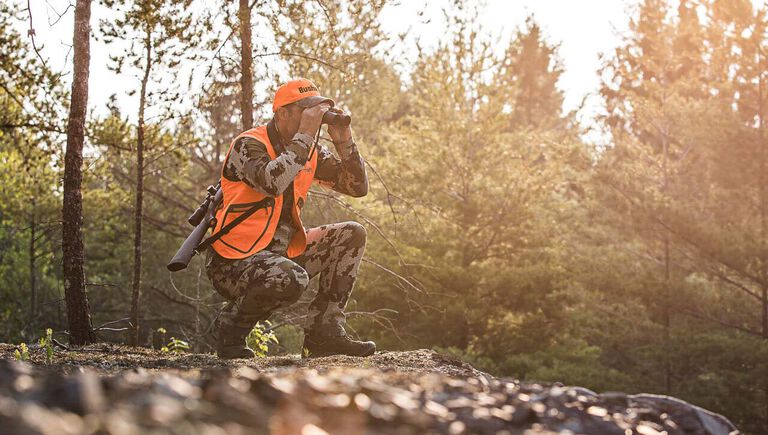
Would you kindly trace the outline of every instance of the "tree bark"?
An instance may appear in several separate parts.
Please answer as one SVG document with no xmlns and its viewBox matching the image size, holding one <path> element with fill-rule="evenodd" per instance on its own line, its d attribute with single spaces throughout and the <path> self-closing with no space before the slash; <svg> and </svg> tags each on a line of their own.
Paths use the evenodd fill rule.
<svg viewBox="0 0 768 435">
<path fill-rule="evenodd" d="M 136 189 L 134 221 L 134 262 L 132 292 L 131 313 L 130 317 L 132 327 L 129 339 L 129 343 L 133 346 L 137 346 L 139 342 L 139 308 L 141 292 L 142 258 L 142 225 L 143 203 L 144 147 L 145 123 L 146 94 L 152 63 L 152 42 L 149 28 L 145 36 L 146 64 L 141 84 L 137 131 L 137 145 L 136 156 L 137 162 Z"/>
<path fill-rule="evenodd" d="M 70 338 L 70 343 L 76 345 L 88 344 L 94 339 L 86 290 L 84 271 L 84 247 L 82 235 L 82 172 L 85 118 L 87 107 L 90 53 L 89 49 L 91 0 L 77 0 L 75 8 L 73 45 L 74 49 L 73 63 L 74 62 L 70 109 L 67 128 L 67 143 L 63 187 L 62 227 L 63 272 L 65 295 Z"/>
<path fill-rule="evenodd" d="M 765 141 L 765 133 L 766 124 L 764 110 L 764 85 L 762 73 L 763 56 L 759 47 L 757 51 L 758 61 L 758 135 L 759 159 L 758 194 L 758 201 L 760 213 L 761 253 L 762 271 L 762 278 L 764 282 L 762 286 L 761 298 L 762 310 L 762 333 L 764 338 L 768 339 L 768 189 L 766 177 L 768 169 L 768 159 Z M 768 420 L 768 413 L 766 417 Z"/>
<path fill-rule="evenodd" d="M 29 274 L 30 284 L 30 323 L 34 325 L 34 323 L 37 313 L 37 304 L 38 298 L 36 282 L 36 241 L 37 233 L 36 210 L 36 202 L 34 198 L 32 198 L 30 203 L 31 207 L 30 214 L 30 232 L 29 255 L 29 264 L 30 270 Z"/>
<path fill-rule="evenodd" d="M 247 0 L 239 0 L 239 12 L 238 12 L 241 42 L 241 77 L 240 81 L 241 85 L 241 114 L 242 126 L 245 131 L 253 127 L 253 89 L 252 66 L 252 45 L 251 22 L 251 10 Z"/>
<path fill-rule="evenodd" d="M 664 343 L 664 382 L 666 394 L 672 394 L 672 384 L 671 349 L 671 314 L 670 310 L 671 298 L 671 269 L 670 246 L 670 235 L 668 229 L 662 228 L 663 234 L 664 256 L 664 286 L 663 305 Z M 663 171 L 662 190 L 665 199 L 667 198 L 669 185 L 669 172 L 668 168 L 669 160 L 669 141 L 665 125 L 665 130 L 661 132 L 662 136 L 663 159 L 662 164 Z M 664 104 L 667 98 L 663 98 Z"/>
<path fill-rule="evenodd" d="M 761 248 L 762 275 L 763 283 L 761 291 L 762 325 L 762 337 L 768 340 L 768 214 L 768 178 L 768 149 L 766 149 L 765 136 L 766 121 L 765 116 L 765 93 L 763 77 L 763 66 L 764 56 L 759 44 L 757 48 L 758 80 L 758 138 L 759 154 L 758 201 L 760 213 Z M 764 388 L 764 408 L 765 412 L 764 429 L 768 432 L 768 384 Z"/>
</svg>

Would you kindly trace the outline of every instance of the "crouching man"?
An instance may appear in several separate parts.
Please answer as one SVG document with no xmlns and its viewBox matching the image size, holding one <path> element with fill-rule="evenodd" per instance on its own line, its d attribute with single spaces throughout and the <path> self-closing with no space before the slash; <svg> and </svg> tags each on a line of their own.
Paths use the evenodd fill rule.
<svg viewBox="0 0 768 435">
<path fill-rule="evenodd" d="M 353 288 L 366 243 L 366 229 L 357 222 L 340 222 L 307 229 L 302 225 L 301 212 L 313 181 L 343 194 L 359 197 L 367 195 L 368 183 L 364 163 L 357 149 L 349 126 L 328 125 L 328 132 L 340 157 L 335 156 L 315 138 L 327 110 L 341 114 L 331 99 L 321 96 L 316 86 L 307 79 L 297 79 L 281 85 L 274 96 L 273 117 L 267 124 L 245 131 L 234 139 L 224 161 L 221 177 L 223 201 L 216 213 L 214 233 L 240 216 L 247 216 L 212 245 L 207 254 L 206 271 L 215 289 L 232 303 L 220 316 L 217 327 L 217 353 L 220 358 L 240 358 L 253 356 L 245 344 L 245 337 L 258 321 L 267 319 L 273 311 L 295 303 L 307 289 L 310 278 L 320 274 L 319 290 L 309 309 L 304 326 L 304 347 L 310 356 L 341 354 L 367 357 L 375 352 L 375 342 L 353 340 L 346 334 L 344 310 Z"/>
</svg>

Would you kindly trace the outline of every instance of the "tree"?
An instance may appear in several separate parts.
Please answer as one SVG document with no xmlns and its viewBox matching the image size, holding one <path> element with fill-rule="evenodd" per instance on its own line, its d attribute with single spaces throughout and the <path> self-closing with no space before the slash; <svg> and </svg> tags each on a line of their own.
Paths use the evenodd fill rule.
<svg viewBox="0 0 768 435">
<path fill-rule="evenodd" d="M 133 345 L 139 345 L 140 302 L 142 286 L 142 261 L 144 187 L 146 142 L 146 110 L 151 104 L 150 98 L 154 96 L 166 102 L 172 103 L 177 102 L 180 97 L 180 93 L 166 90 L 153 93 L 149 90 L 152 74 L 159 68 L 164 67 L 163 73 L 170 69 L 176 69 L 183 59 L 193 60 L 197 57 L 190 48 L 201 43 L 201 28 L 210 29 L 210 23 L 205 17 L 199 21 L 194 21 L 190 8 L 192 0 L 185 0 L 180 2 L 167 0 L 140 0 L 121 12 L 123 16 L 111 23 L 103 23 L 103 32 L 108 42 L 118 39 L 130 40 L 133 36 L 128 32 L 135 31 L 140 42 L 140 48 L 132 44 L 129 52 L 114 57 L 115 62 L 114 69 L 118 72 L 122 71 L 123 65 L 127 60 L 133 68 L 140 69 L 138 117 L 135 154 L 136 158 L 134 221 L 134 244 L 133 275 L 130 314 L 132 329 L 129 342 Z M 111 7 L 124 6 L 119 0 L 107 0 L 107 5 Z"/>
<path fill-rule="evenodd" d="M 660 260 L 661 287 L 657 296 L 660 321 L 664 326 L 665 350 L 671 347 L 670 331 L 672 319 L 671 297 L 677 279 L 670 230 L 666 220 L 674 194 L 684 194 L 685 183 L 674 180 L 675 175 L 684 172 L 696 154 L 690 139 L 685 137 L 687 116 L 683 108 L 694 105 L 695 98 L 701 98 L 703 63 L 699 46 L 691 41 L 700 40 L 701 27 L 695 15 L 690 10 L 690 2 L 680 2 L 677 21 L 670 21 L 670 11 L 665 2 L 658 0 L 647 0 L 640 5 L 637 17 L 630 25 L 633 32 L 604 69 L 612 74 L 600 91 L 606 100 L 609 113 L 606 120 L 616 141 L 615 150 L 609 151 L 610 158 L 603 159 L 605 170 L 600 174 L 613 178 L 605 181 L 607 186 L 628 201 L 631 206 L 638 206 L 637 222 L 633 222 L 641 232 L 640 236 L 648 242 L 649 256 Z M 664 384 L 667 392 L 671 393 L 673 386 L 669 352 L 664 352 Z M 615 170 L 616 166 L 625 163 L 633 169 L 626 168 L 625 172 Z M 632 175 L 642 170 L 642 178 L 636 178 Z"/>
<path fill-rule="evenodd" d="M 238 12 L 241 48 L 241 73 L 240 77 L 241 89 L 241 103 L 240 107 L 241 111 L 242 126 L 243 130 L 247 130 L 253 127 L 253 87 L 252 64 L 253 55 L 252 50 L 251 23 L 251 8 L 249 5 L 249 0 L 239 0 L 239 8 Z"/>
<path fill-rule="evenodd" d="M 762 282 L 758 282 L 761 301 L 761 332 L 764 338 L 768 339 L 768 138 L 768 119 L 768 75 L 766 71 L 768 63 L 768 6 L 764 6 L 751 13 L 745 27 L 748 31 L 748 36 L 736 35 L 735 43 L 743 55 L 737 63 L 741 66 L 735 76 L 735 89 L 738 93 L 737 111 L 747 133 L 748 147 L 745 157 L 757 157 L 752 165 L 745 162 L 744 167 L 751 169 L 745 180 L 745 184 L 753 191 L 753 201 L 758 238 L 752 254 L 753 258 L 750 267 L 754 269 Z"/>
<path fill-rule="evenodd" d="M 82 210 L 82 172 L 85 119 L 87 107 L 90 52 L 90 0 L 77 0 L 75 9 L 74 32 L 74 63 L 70 111 L 67 129 L 67 148 L 65 160 L 63 208 L 62 209 L 63 223 L 62 239 L 64 284 L 66 299 L 70 338 L 71 343 L 77 345 L 87 344 L 93 341 L 93 335 L 86 289 L 84 269 L 84 252 L 82 232 L 83 219 Z"/>
<path fill-rule="evenodd" d="M 508 91 L 503 59 L 494 55 L 493 43 L 480 32 L 476 12 L 459 5 L 446 13 L 451 31 L 434 51 L 422 51 L 407 89 L 408 107 L 403 116 L 387 128 L 387 137 L 382 139 L 375 164 L 396 195 L 392 202 L 397 216 L 386 220 L 383 228 L 396 235 L 403 260 L 398 266 L 418 290 L 398 279 L 385 286 L 378 282 L 369 300 L 398 311 L 397 332 L 408 337 L 408 345 L 452 347 L 495 360 L 506 375 L 525 375 L 506 355 L 545 349 L 556 341 L 565 300 L 556 296 L 563 288 L 557 251 L 557 226 L 570 204 L 559 203 L 569 172 L 569 158 L 578 161 L 576 142 L 564 132 L 537 125 L 518 124 L 519 128 L 510 130 L 513 114 L 503 108 L 516 104 Z M 553 93 L 556 71 L 540 81 L 550 85 L 531 87 L 531 99 Z M 389 345 L 406 346 L 383 334 L 382 339 Z M 386 191 L 377 200 L 387 207 Z M 545 59 L 545 65 L 556 65 L 555 59 Z M 537 339 L 525 333 L 536 329 Z"/>
<path fill-rule="evenodd" d="M 543 37 L 541 29 L 530 15 L 526 20 L 525 28 L 517 30 L 506 51 L 501 68 L 496 77 L 500 92 L 508 102 L 508 109 L 511 114 L 510 130 L 523 128 L 549 130 L 559 127 L 563 128 L 565 119 L 562 115 L 563 95 L 556 85 L 563 71 L 557 52 L 558 47 L 547 43 Z"/>
<path fill-rule="evenodd" d="M 60 281 L 62 265 L 58 261 L 61 251 L 61 219 L 60 172 L 64 159 L 64 148 L 60 142 L 66 129 L 64 125 L 69 97 L 61 84 L 61 74 L 54 73 L 34 50 L 26 44 L 12 24 L 16 9 L 10 4 L 0 6 L 0 39 L 4 48 L 4 54 L 0 59 L 0 160 L 10 167 L 3 175 L 0 185 L 0 237 L 4 241 L 0 253 L 3 265 L 0 269 L 0 287 L 5 289 L 3 306 L 13 307 L 4 313 L 0 322 L 4 327 L 0 335 L 26 339 L 39 325 L 40 320 L 52 321 L 56 306 L 49 299 L 63 299 L 55 289 Z"/>
<path fill-rule="evenodd" d="M 617 49 L 602 75 L 608 78 L 601 91 L 609 109 L 605 120 L 615 142 L 598 158 L 595 192 L 606 239 L 620 238 L 619 249 L 632 252 L 642 260 L 637 274 L 624 280 L 646 284 L 637 289 L 650 318 L 664 329 L 662 334 L 648 337 L 653 344 L 643 364 L 652 380 L 663 373 L 659 390 L 677 395 L 698 394 L 695 385 L 701 373 L 731 373 L 727 365 L 690 360 L 698 350 L 686 340 L 693 335 L 739 353 L 763 334 L 760 325 L 764 279 L 761 269 L 764 243 L 761 230 L 760 119 L 761 58 L 756 40 L 765 39 L 759 12 L 754 14 L 750 2 L 681 2 L 675 12 L 664 2 L 649 0 L 641 4 L 625 45 Z M 766 384 L 760 382 L 751 384 L 739 395 L 752 398 L 752 416 L 758 403 L 764 402 Z M 700 11 L 705 11 L 709 20 L 699 21 Z M 739 354 L 733 357 L 748 361 L 751 355 Z M 752 371 L 752 363 L 744 363 L 745 370 Z"/>
<path fill-rule="evenodd" d="M 270 62 L 277 61 L 287 65 L 291 77 L 306 77 L 316 82 L 324 94 L 352 113 L 354 119 L 353 129 L 360 145 L 364 147 L 382 132 L 382 127 L 402 115 L 405 102 L 401 79 L 394 70 L 392 60 L 386 58 L 386 53 L 391 53 L 397 42 L 388 42 L 378 18 L 390 0 L 364 1 L 360 0 L 348 1 L 335 0 L 309 3 L 295 0 L 284 2 L 279 14 L 270 14 L 268 10 L 260 12 L 266 15 L 279 50 L 256 47 L 255 57 Z M 282 79 L 266 76 L 264 80 L 270 80 L 276 86 Z M 374 152 L 372 147 L 365 151 Z"/>
</svg>

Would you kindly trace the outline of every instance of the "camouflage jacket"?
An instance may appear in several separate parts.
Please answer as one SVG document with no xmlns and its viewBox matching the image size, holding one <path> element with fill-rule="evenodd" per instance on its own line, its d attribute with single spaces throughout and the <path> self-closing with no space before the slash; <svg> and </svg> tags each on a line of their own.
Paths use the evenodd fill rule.
<svg viewBox="0 0 768 435">
<path fill-rule="evenodd" d="M 265 145 L 254 138 L 242 137 L 235 142 L 224 169 L 223 175 L 227 180 L 244 182 L 252 188 L 269 196 L 284 195 L 283 208 L 273 240 L 267 248 L 273 252 L 284 253 L 295 230 L 292 223 L 290 208 L 293 198 L 293 179 L 303 167 L 306 162 L 314 138 L 298 132 L 288 144 L 283 144 L 272 119 L 267 125 L 267 134 L 278 156 L 273 160 L 268 154 Z M 328 148 L 320 143 L 316 144 L 318 156 L 315 178 L 320 185 L 330 188 L 340 193 L 357 197 L 366 195 L 368 188 L 368 181 L 364 163 L 353 140 L 337 147 L 341 158 L 336 157 Z"/>
</svg>

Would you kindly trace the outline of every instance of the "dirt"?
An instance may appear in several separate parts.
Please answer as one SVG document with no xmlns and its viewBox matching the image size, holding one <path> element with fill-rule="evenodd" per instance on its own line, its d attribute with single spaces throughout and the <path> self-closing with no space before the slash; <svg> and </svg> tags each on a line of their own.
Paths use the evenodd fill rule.
<svg viewBox="0 0 768 435">
<path fill-rule="evenodd" d="M 65 373 L 70 373 L 84 366 L 101 374 L 109 374 L 132 368 L 141 367 L 150 372 L 165 372 L 187 377 L 199 377 L 201 370 L 226 369 L 238 370 L 246 367 L 265 373 L 306 368 L 321 370 L 348 367 L 362 368 L 375 367 L 383 371 L 403 373 L 438 373 L 454 376 L 478 376 L 484 374 L 468 364 L 454 357 L 423 349 L 404 352 L 393 352 L 381 351 L 368 358 L 341 356 L 302 359 L 300 355 L 273 356 L 262 358 L 222 360 L 212 354 L 166 353 L 153 349 L 103 343 L 65 350 L 56 348 L 52 364 L 46 366 L 44 351 L 32 348 L 29 362 Z M 0 358 L 12 358 L 17 345 L 0 344 Z"/>
</svg>

